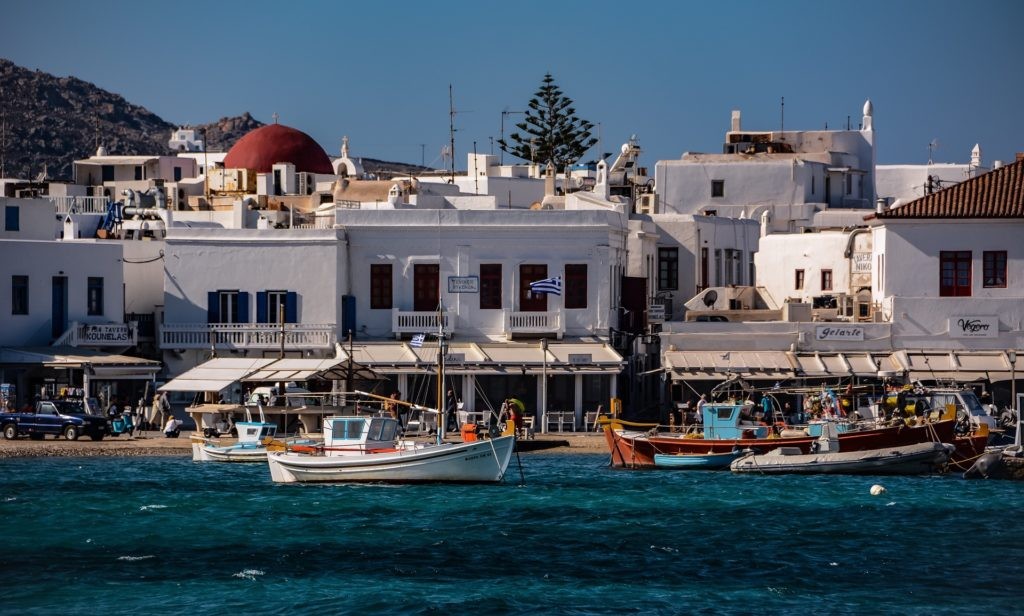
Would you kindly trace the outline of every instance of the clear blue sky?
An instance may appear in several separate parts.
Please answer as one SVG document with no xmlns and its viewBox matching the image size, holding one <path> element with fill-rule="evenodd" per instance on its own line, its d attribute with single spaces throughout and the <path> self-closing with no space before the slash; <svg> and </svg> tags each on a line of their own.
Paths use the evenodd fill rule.
<svg viewBox="0 0 1024 616">
<path fill-rule="evenodd" d="M 1024 148 L 1024 35 L 1024 1 L 805 1 L 639 2 L 461 1 L 435 2 L 193 1 L 162 2 L 5 0 L 0 21 L 0 56 L 32 69 L 84 79 L 116 93 L 174 123 L 203 123 L 248 111 L 268 124 L 276 111 L 280 122 L 311 134 L 331 155 L 337 155 L 342 135 L 349 135 L 353 155 L 416 163 L 440 164 L 437 153 L 448 140 L 448 86 L 455 88 L 457 166 L 464 168 L 467 151 L 487 152 L 499 137 L 502 110 L 522 110 L 547 71 L 575 102 L 578 115 L 600 126 L 603 151 L 612 152 L 633 133 L 644 149 L 643 165 L 677 157 L 684 151 L 720 152 L 732 108 L 742 109 L 745 130 L 779 129 L 781 97 L 785 97 L 786 129 L 836 128 L 859 121 L 864 100 L 873 100 L 879 163 L 924 163 L 930 142 L 937 139 L 936 162 L 967 162 L 974 143 L 981 143 L 985 161 L 1008 160 Z M 507 117 L 506 133 L 517 117 Z"/>
</svg>

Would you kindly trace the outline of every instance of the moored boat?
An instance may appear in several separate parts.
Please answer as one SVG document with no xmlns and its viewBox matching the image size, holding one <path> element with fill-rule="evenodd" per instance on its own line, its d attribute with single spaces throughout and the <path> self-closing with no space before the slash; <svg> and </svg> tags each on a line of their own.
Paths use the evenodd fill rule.
<svg viewBox="0 0 1024 616">
<path fill-rule="evenodd" d="M 273 481 L 283 483 L 306 482 L 377 482 L 400 483 L 439 482 L 448 483 L 493 483 L 502 481 L 510 461 L 515 441 L 515 436 L 500 436 L 495 438 L 462 442 L 424 443 L 401 439 L 399 422 L 391 417 L 331 417 L 324 420 L 324 445 L 314 447 L 297 447 L 281 452 L 268 452 L 267 459 Z"/>
<path fill-rule="evenodd" d="M 723 453 L 711 452 L 699 453 L 654 454 L 654 465 L 658 468 L 665 468 L 683 470 L 721 470 L 728 469 L 731 462 L 749 453 L 737 448 L 732 451 Z"/>
<path fill-rule="evenodd" d="M 193 461 L 199 461 L 256 463 L 265 461 L 268 448 L 273 443 L 277 428 L 276 424 L 264 422 L 239 422 L 235 424 L 238 436 L 237 442 L 227 445 L 219 445 L 216 441 L 198 436 L 193 436 L 192 443 Z"/>
</svg>

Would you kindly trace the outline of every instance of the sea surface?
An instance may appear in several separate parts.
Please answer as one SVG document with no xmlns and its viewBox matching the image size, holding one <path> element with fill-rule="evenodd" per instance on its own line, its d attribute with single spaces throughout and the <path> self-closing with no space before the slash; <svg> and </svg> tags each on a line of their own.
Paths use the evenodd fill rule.
<svg viewBox="0 0 1024 616">
<path fill-rule="evenodd" d="M 612 470 L 605 455 L 529 455 L 513 461 L 506 483 L 497 486 L 276 485 L 264 465 L 199 464 L 183 457 L 18 459 L 0 461 L 0 611 L 5 614 L 577 614 L 1021 614 L 1024 599 L 1024 483 L 964 480 L 957 477 L 764 477 L 705 472 Z M 885 494 L 871 496 L 872 484 L 885 485 Z"/>
</svg>

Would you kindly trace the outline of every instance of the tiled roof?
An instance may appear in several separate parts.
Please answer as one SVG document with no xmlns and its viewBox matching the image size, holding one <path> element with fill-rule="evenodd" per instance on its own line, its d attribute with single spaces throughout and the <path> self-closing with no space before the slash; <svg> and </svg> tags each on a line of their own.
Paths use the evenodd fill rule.
<svg viewBox="0 0 1024 616">
<path fill-rule="evenodd" d="M 1013 163 L 907 203 L 882 213 L 876 213 L 873 217 L 879 219 L 965 218 L 1024 218 L 1024 159 Z"/>
</svg>

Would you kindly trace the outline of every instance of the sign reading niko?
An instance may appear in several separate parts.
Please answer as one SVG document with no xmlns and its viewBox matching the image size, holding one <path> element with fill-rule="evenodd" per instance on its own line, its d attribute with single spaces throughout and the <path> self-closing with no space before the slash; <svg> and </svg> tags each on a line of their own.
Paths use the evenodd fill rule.
<svg viewBox="0 0 1024 616">
<path fill-rule="evenodd" d="M 448 276 L 448 293 L 479 293 L 478 276 Z"/>
<path fill-rule="evenodd" d="M 857 341 L 864 341 L 864 328 L 857 326 L 816 326 L 816 340 L 821 341 L 840 341 L 844 340 Z"/>
<path fill-rule="evenodd" d="M 999 321 L 997 316 L 962 316 L 960 317 L 951 317 L 949 320 L 949 336 L 955 338 L 982 337 L 998 337 L 999 327 Z"/>
<path fill-rule="evenodd" d="M 122 345 L 131 343 L 131 330 L 128 324 L 105 324 L 101 325 L 86 325 L 80 335 L 80 342 L 87 344 L 99 346 L 106 345 Z"/>
</svg>

